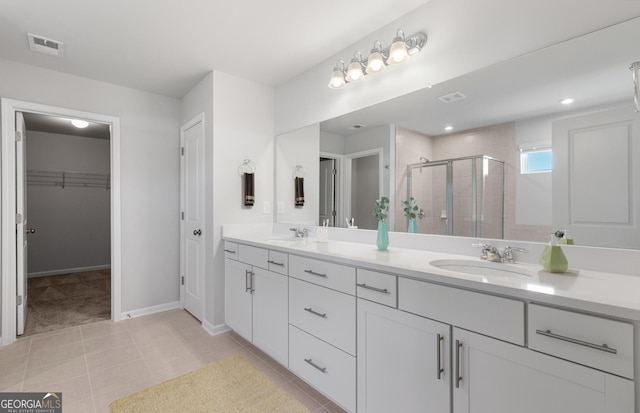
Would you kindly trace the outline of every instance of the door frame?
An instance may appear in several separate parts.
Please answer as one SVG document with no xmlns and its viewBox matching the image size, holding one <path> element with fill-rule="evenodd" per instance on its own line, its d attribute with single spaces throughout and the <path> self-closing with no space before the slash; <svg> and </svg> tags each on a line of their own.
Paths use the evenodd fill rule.
<svg viewBox="0 0 640 413">
<path fill-rule="evenodd" d="M 384 158 L 383 160 L 384 150 L 383 146 L 353 153 L 351 153 L 344 155 L 344 159 L 343 190 L 344 199 L 343 200 L 343 212 L 348 219 L 347 214 L 352 217 L 353 217 L 351 202 L 352 190 L 352 168 L 353 160 L 356 159 L 371 156 L 378 155 L 379 164 L 378 168 L 379 172 L 378 177 L 378 198 L 383 197 L 384 185 Z M 392 215 L 390 211 L 389 216 Z"/>
<path fill-rule="evenodd" d="M 5 98 L 0 98 L 2 135 L 0 165 L 0 203 L 1 207 L 0 220 L 0 244 L 1 248 L 0 263 L 1 322 L 0 329 L 0 346 L 9 345 L 16 340 L 17 317 L 16 300 L 16 246 L 15 231 L 11 230 L 15 225 L 16 208 L 15 133 L 15 112 L 23 112 L 83 119 L 109 125 L 111 130 L 110 145 L 110 162 L 111 184 L 110 196 L 111 240 L 111 319 L 115 321 L 121 319 L 121 247 L 122 243 L 121 222 L 121 182 L 120 159 L 120 121 L 118 117 Z"/>
<path fill-rule="evenodd" d="M 343 172 L 345 161 L 343 156 L 345 155 L 319 151 L 319 157 L 322 158 L 333 159 L 336 164 L 335 190 L 336 204 L 336 209 L 335 226 L 340 227 L 342 222 L 344 222 L 344 193 L 343 186 L 344 188 L 343 178 L 344 172 Z"/>
<path fill-rule="evenodd" d="M 203 137 L 206 142 L 206 133 L 205 114 L 203 112 L 184 124 L 180 128 L 180 147 L 184 149 L 184 136 L 186 131 L 200 123 L 202 124 Z M 186 273 L 185 269 L 186 263 L 185 244 L 186 240 L 183 235 L 185 222 L 181 216 L 180 223 L 180 277 L 186 277 Z M 185 210 L 185 184 L 184 182 L 186 178 L 185 171 L 186 164 L 184 156 L 180 155 L 180 207 L 181 215 Z M 205 299 L 204 295 L 205 291 L 206 278 L 203 273 L 201 288 L 203 296 L 202 299 L 202 307 L 200 311 L 201 322 L 204 322 L 205 308 Z M 180 307 L 185 310 L 185 292 L 186 284 L 180 283 Z M 203 218 L 202 228 L 206 227 L 206 215 L 203 210 Z M 205 245 L 205 259 L 206 257 L 206 241 L 207 234 L 205 234 L 205 239 L 200 241 Z M 206 270 L 206 261 L 205 263 L 205 272 Z M 204 189 L 206 192 L 206 184 Z M 203 198 L 206 195 L 202 194 Z"/>
</svg>

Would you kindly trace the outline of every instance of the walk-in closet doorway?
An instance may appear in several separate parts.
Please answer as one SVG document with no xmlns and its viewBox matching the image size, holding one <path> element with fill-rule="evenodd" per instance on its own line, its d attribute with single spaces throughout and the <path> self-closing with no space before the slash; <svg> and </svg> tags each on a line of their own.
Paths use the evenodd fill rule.
<svg viewBox="0 0 640 413">
<path fill-rule="evenodd" d="M 6 99 L 2 100 L 2 345 L 10 344 L 19 335 L 43 332 L 103 319 L 120 319 L 120 244 L 119 120 L 114 117 Z M 71 120 L 85 121 L 76 123 L 84 128 L 72 125 Z M 7 231 L 14 226 L 17 231 Z"/>
</svg>

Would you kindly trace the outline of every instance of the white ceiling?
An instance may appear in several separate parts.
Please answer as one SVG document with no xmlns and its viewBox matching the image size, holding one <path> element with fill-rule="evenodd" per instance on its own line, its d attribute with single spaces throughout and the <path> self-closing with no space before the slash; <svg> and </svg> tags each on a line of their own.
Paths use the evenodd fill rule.
<svg viewBox="0 0 640 413">
<path fill-rule="evenodd" d="M 235 0 L 231 1 L 213 0 L 111 0 L 107 1 L 73 0 L 44 1 L 40 0 L 0 1 L 0 57 L 84 77 L 181 98 L 209 71 L 218 70 L 267 85 L 276 86 L 294 77 L 379 28 L 423 4 L 429 0 L 334 0 L 312 1 L 288 0 Z M 60 58 L 28 51 L 26 32 L 64 42 L 64 57 Z"/>
</svg>

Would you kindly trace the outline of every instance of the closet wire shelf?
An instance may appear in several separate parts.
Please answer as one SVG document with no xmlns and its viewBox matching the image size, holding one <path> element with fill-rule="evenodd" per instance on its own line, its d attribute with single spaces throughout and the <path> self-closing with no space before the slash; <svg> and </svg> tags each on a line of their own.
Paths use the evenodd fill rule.
<svg viewBox="0 0 640 413">
<path fill-rule="evenodd" d="M 62 188 L 69 187 L 103 188 L 110 191 L 110 174 L 87 173 L 68 171 L 53 171 L 31 170 L 26 170 L 27 180 L 27 185 L 42 186 L 57 186 Z"/>
</svg>

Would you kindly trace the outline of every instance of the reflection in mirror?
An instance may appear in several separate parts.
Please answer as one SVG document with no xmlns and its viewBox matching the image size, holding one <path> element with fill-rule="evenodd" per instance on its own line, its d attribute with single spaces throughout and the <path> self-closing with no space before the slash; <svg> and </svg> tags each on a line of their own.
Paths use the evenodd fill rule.
<svg viewBox="0 0 640 413">
<path fill-rule="evenodd" d="M 424 158 L 433 161 L 479 155 L 486 155 L 504 161 L 503 235 L 505 239 L 546 242 L 551 230 L 568 229 L 577 244 L 640 249 L 640 235 L 635 223 L 640 222 L 640 174 L 639 115 L 633 112 L 633 90 L 629 65 L 640 58 L 636 42 L 640 35 L 640 19 L 636 18 L 433 86 L 321 123 L 319 132 L 321 152 L 339 155 L 337 225 L 344 226 L 346 216 L 343 184 L 346 173 L 342 172 L 347 155 L 383 146 L 383 193 L 390 196 L 395 230 L 407 231 L 407 222 L 399 202 L 408 198 L 407 181 L 407 165 L 422 163 Z M 541 146 L 553 153 L 553 170 L 526 174 L 521 167 L 521 155 L 535 151 Z M 438 233 L 446 217 L 440 218 L 446 207 L 438 206 L 430 217 L 419 220 L 420 233 Z M 386 135 L 387 147 L 382 142 L 347 149 L 347 143 L 353 137 L 369 135 Z M 613 116 L 626 127 L 613 130 L 602 129 L 608 116 Z M 582 133 L 590 128 L 606 130 L 602 134 Z M 426 211 L 436 199 L 419 206 Z M 568 96 L 575 100 L 570 104 L 560 103 Z M 609 111 L 618 109 L 623 113 L 612 115 Z M 484 211 L 500 209 L 495 204 Z M 453 201 L 453 211 L 461 207 Z M 606 229 L 607 236 L 597 236 Z M 365 126 L 354 130 L 353 125 Z M 413 170 L 413 178 L 420 173 Z M 426 182 L 423 190 L 430 190 Z"/>
<path fill-rule="evenodd" d="M 474 156 L 434 161 L 426 160 L 422 162 L 407 165 L 407 199 L 414 198 L 417 209 L 424 212 L 417 217 L 422 221 L 416 232 L 444 235 L 469 236 L 487 238 L 503 238 L 504 228 L 504 161 L 485 155 Z"/>
</svg>

